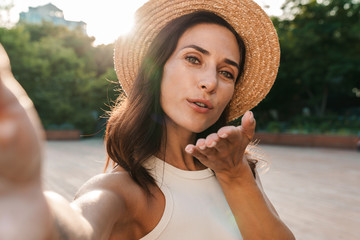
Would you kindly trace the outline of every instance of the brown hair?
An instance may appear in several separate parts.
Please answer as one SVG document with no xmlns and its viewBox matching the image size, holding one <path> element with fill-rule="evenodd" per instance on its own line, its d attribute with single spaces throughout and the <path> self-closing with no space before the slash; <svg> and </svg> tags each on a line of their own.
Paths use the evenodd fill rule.
<svg viewBox="0 0 360 240">
<path fill-rule="evenodd" d="M 245 46 L 242 40 L 230 24 L 220 17 L 213 13 L 209 12 L 201 11 L 182 16 L 172 21 L 161 30 L 150 46 L 148 51 L 144 58 L 131 91 L 128 93 L 128 97 L 125 101 L 118 100 L 111 113 L 107 126 L 105 138 L 108 157 L 105 169 L 111 160 L 126 170 L 137 183 L 150 195 L 149 184 L 155 184 L 154 179 L 143 166 L 143 162 L 153 155 L 159 152 L 162 141 L 167 142 L 164 138 L 166 131 L 166 127 L 164 119 L 164 113 L 160 104 L 160 88 L 164 65 L 175 49 L 179 39 L 186 30 L 191 27 L 201 23 L 213 23 L 226 27 L 233 33 L 237 40 L 239 47 L 241 56 L 239 77 L 243 69 L 245 58 Z M 227 111 L 226 109 L 216 123 L 208 129 L 201 133 L 197 134 L 197 138 L 204 137 L 213 132 L 215 132 L 221 127 L 226 125 L 226 117 Z"/>
</svg>

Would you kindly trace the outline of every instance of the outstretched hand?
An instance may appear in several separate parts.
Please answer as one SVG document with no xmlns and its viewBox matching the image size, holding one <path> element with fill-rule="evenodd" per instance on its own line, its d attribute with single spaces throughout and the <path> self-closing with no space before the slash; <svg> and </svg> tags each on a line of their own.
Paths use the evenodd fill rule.
<svg viewBox="0 0 360 240">
<path fill-rule="evenodd" d="M 0 43 L 0 214 L 0 239 L 34 239 L 38 240 L 43 239 L 50 239 L 49 235 L 51 231 L 53 223 L 51 219 L 50 209 L 42 192 L 40 169 L 42 157 L 42 136 L 43 132 L 40 121 L 31 101 L 24 90 L 15 79 L 11 71 L 10 62 L 8 56 Z"/>
<path fill-rule="evenodd" d="M 15 79 L 11 71 L 10 62 L 8 56 L 0 43 L 0 194 L 4 188 L 4 182 L 11 183 L 21 183 L 40 178 L 40 166 L 42 155 L 42 136 L 43 132 L 40 121 L 35 110 L 32 102 L 18 82 Z"/>
<path fill-rule="evenodd" d="M 210 134 L 205 138 L 198 139 L 195 145 L 190 144 L 185 147 L 186 152 L 197 158 L 201 163 L 213 170 L 218 177 L 221 175 L 227 178 L 233 178 L 242 177 L 246 173 L 250 173 L 251 171 L 247 162 L 246 158 L 244 158 L 244 153 L 247 146 L 251 141 L 254 135 L 255 127 L 256 123 L 252 112 L 248 111 L 244 115 L 241 122 L 241 125 L 237 127 L 233 126 L 226 126 L 219 129 L 217 133 Z"/>
</svg>

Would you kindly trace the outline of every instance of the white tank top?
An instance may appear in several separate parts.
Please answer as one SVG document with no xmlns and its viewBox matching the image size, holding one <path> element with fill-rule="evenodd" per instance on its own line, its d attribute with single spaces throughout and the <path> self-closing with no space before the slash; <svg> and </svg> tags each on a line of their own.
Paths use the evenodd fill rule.
<svg viewBox="0 0 360 240">
<path fill-rule="evenodd" d="M 153 176 L 165 197 L 165 209 L 161 219 L 155 228 L 140 240 L 217 240 L 221 239 L 232 240 L 242 239 L 233 215 L 227 202 L 220 186 L 213 172 L 209 169 L 197 171 L 187 171 L 179 169 L 153 156 L 146 162 L 145 166 Z"/>
</svg>

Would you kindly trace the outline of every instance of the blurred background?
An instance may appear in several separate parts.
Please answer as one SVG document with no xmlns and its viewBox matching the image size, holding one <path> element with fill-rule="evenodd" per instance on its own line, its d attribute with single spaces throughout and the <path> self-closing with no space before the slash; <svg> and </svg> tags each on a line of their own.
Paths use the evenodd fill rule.
<svg viewBox="0 0 360 240">
<path fill-rule="evenodd" d="M 31 1 L 9 0 L 0 0 L 0 41 L 8 53 L 12 64 L 12 69 L 16 78 L 23 86 L 33 101 L 47 130 L 56 129 L 79 129 L 83 135 L 92 136 L 103 128 L 105 120 L 101 117 L 117 97 L 119 88 L 113 68 L 113 42 L 119 35 L 124 34 L 131 29 L 133 12 L 146 1 L 131 1 L 123 2 L 105 1 L 99 6 L 97 1 L 85 1 L 35 0 Z M 258 0 L 258 2 L 271 17 L 278 32 L 281 48 L 281 63 L 277 79 L 269 95 L 253 110 L 257 119 L 257 132 L 350 135 L 360 135 L 360 0 L 288 0 L 284 1 Z"/>
<path fill-rule="evenodd" d="M 257 120 L 257 130 L 261 147 L 271 165 L 270 171 L 262 176 L 264 188 L 281 216 L 294 232 L 298 239 L 311 240 L 345 239 L 360 240 L 360 153 L 355 150 L 360 148 L 360 0 L 255 0 L 271 17 L 278 33 L 281 47 L 281 61 L 277 80 L 269 94 L 253 111 Z M 70 200 L 80 186 L 93 175 L 102 172 L 106 155 L 102 140 L 108 111 L 120 93 L 120 88 L 113 67 L 113 50 L 115 38 L 131 30 L 133 14 L 146 0 L 119 1 L 105 0 L 100 1 L 90 0 L 0 0 L 0 41 L 10 57 L 13 73 L 32 99 L 50 139 L 82 139 L 82 141 L 47 141 L 44 171 L 45 188 L 59 192 Z M 51 133 L 75 131 L 75 135 L 62 137 Z M 304 147 L 262 146 L 263 143 L 303 146 Z M 315 148 L 310 146 L 324 146 L 329 148 Z M 281 136 L 291 137 L 280 140 Z"/>
</svg>

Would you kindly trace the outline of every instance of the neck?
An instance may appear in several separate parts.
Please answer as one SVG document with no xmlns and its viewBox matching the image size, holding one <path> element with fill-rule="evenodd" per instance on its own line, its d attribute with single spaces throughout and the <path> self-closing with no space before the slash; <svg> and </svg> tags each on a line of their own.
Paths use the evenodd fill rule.
<svg viewBox="0 0 360 240">
<path fill-rule="evenodd" d="M 160 152 L 156 156 L 177 168 L 184 170 L 191 170 L 189 171 L 199 170 L 207 168 L 199 162 L 194 160 L 194 158 L 189 154 L 185 152 L 185 147 L 189 144 L 194 144 L 196 139 L 196 134 L 185 129 L 177 126 L 171 123 L 167 123 L 166 126 L 166 130 L 165 130 Z"/>
</svg>

